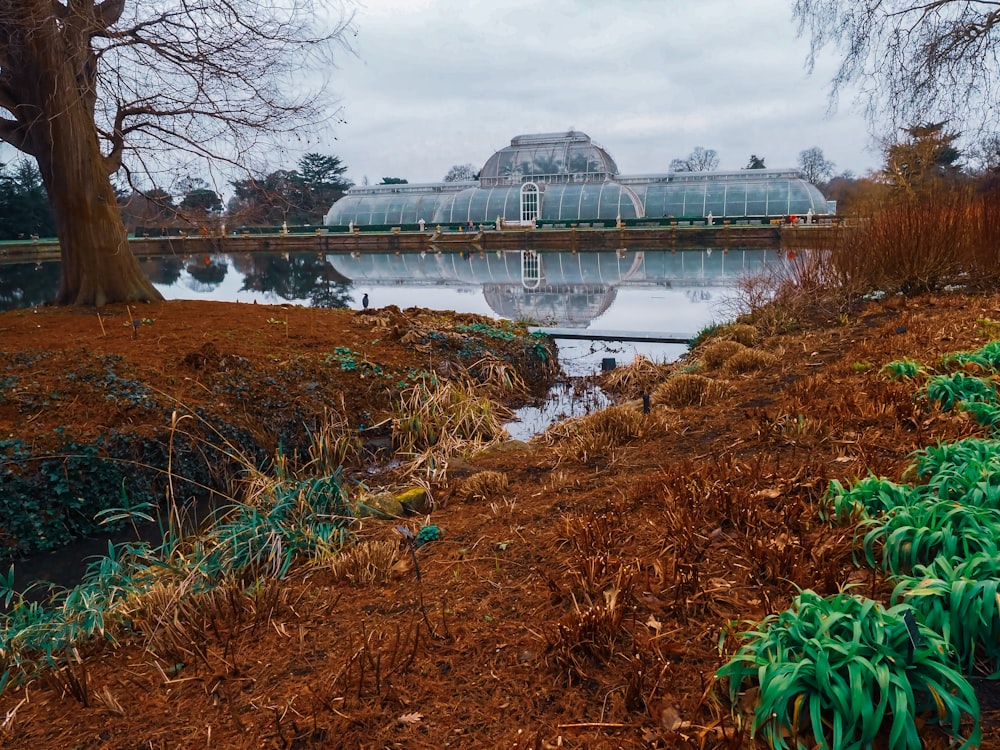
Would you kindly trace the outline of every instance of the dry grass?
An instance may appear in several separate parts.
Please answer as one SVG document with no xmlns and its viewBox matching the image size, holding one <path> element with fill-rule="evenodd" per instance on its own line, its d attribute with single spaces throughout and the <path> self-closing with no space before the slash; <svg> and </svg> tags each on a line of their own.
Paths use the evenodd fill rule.
<svg viewBox="0 0 1000 750">
<path fill-rule="evenodd" d="M 367 586 L 387 581 L 397 557 L 398 544 L 392 541 L 383 541 L 367 540 L 347 548 L 343 548 L 339 553 L 327 555 L 315 559 L 315 564 L 327 567 L 335 579 L 346 581 L 359 586 Z"/>
<path fill-rule="evenodd" d="M 490 354 L 469 367 L 470 373 L 474 373 L 478 382 L 485 388 L 486 392 L 497 397 L 503 397 L 527 393 L 528 387 L 516 368 L 504 360 L 494 355 Z"/>
<path fill-rule="evenodd" d="M 713 403 L 727 394 L 729 390 L 728 385 L 702 375 L 681 373 L 674 376 L 656 388 L 651 395 L 651 400 L 654 405 L 661 405 L 674 408 L 689 406 L 701 406 Z"/>
<path fill-rule="evenodd" d="M 744 347 L 725 360 L 723 367 L 724 372 L 729 375 L 735 375 L 763 370 L 772 367 L 778 362 L 778 358 L 767 352 Z"/>
<path fill-rule="evenodd" d="M 538 438 L 552 446 L 559 459 L 573 459 L 586 463 L 595 458 L 608 455 L 614 448 L 619 447 L 640 436 L 656 422 L 629 405 L 616 405 L 591 414 L 565 420 L 550 427 Z"/>
<path fill-rule="evenodd" d="M 743 323 L 734 323 L 721 326 L 716 333 L 715 338 L 722 340 L 727 340 L 734 341 L 748 347 L 753 345 L 760 339 L 760 332 L 756 326 Z"/>
<path fill-rule="evenodd" d="M 408 473 L 424 472 L 428 478 L 443 480 L 446 475 L 448 458 L 481 449 L 509 438 L 503 424 L 514 416 L 510 410 L 487 397 L 479 395 L 479 387 L 472 382 L 452 381 L 424 381 L 404 392 L 393 419 L 393 441 L 399 452 L 411 457 Z"/>
<path fill-rule="evenodd" d="M 674 365 L 670 363 L 656 363 L 641 355 L 636 355 L 632 363 L 618 367 L 603 375 L 601 379 L 601 386 L 606 392 L 620 394 L 628 398 L 636 398 L 643 394 L 650 393 L 655 386 L 665 380 L 674 369 Z"/>
<path fill-rule="evenodd" d="M 332 475 L 342 466 L 361 466 L 363 462 L 363 453 L 362 442 L 357 431 L 344 415 L 346 411 L 343 401 L 343 395 L 340 393 L 341 407 L 341 414 L 326 409 L 322 422 L 316 430 L 310 432 L 309 456 L 311 470 L 322 476 Z"/>
<path fill-rule="evenodd" d="M 714 339 L 706 344 L 699 353 L 704 366 L 709 369 L 714 369 L 720 367 L 731 357 L 738 353 L 747 349 L 747 347 L 738 341 L 727 339 Z"/>
<path fill-rule="evenodd" d="M 633 566 L 625 565 L 615 568 L 614 583 L 603 590 L 600 600 L 582 605 L 574 599 L 572 610 L 562 617 L 545 639 L 545 648 L 548 660 L 564 673 L 570 683 L 588 679 L 592 670 L 608 663 L 617 654 L 619 643 L 628 635 L 624 625 L 626 616 L 634 604 L 634 593 L 636 572 Z"/>
<path fill-rule="evenodd" d="M 482 471 L 466 479 L 461 488 L 461 493 L 467 501 L 487 500 L 506 491 L 509 484 L 508 476 L 504 473 L 495 471 Z"/>
</svg>

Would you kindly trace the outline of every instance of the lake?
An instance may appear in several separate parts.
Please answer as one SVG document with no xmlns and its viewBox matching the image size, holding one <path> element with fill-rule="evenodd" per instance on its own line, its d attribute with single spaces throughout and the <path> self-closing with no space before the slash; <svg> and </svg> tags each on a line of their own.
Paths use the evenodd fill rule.
<svg viewBox="0 0 1000 750">
<path fill-rule="evenodd" d="M 476 313 L 495 318 L 528 320 L 539 326 L 575 329 L 581 332 L 668 332 L 692 336 L 705 326 L 734 317 L 736 285 L 740 279 L 788 263 L 783 252 L 773 249 L 706 249 L 695 250 L 531 251 L 408 253 L 257 253 L 139 258 L 143 269 L 166 299 L 200 299 L 265 304 L 294 304 L 319 307 L 359 309 L 366 293 L 372 307 L 390 305 Z M 561 361 L 568 375 L 593 374 L 608 357 L 627 363 L 638 353 L 656 360 L 673 360 L 686 350 L 684 345 L 641 342 L 558 340 Z M 41 305 L 54 297 L 58 287 L 58 263 L 17 263 L 0 265 L 0 311 Z"/>
</svg>

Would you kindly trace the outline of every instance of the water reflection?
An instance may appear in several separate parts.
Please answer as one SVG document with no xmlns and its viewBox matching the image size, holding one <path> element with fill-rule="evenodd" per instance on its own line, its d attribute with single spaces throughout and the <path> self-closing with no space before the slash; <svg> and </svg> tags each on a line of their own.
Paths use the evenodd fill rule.
<svg viewBox="0 0 1000 750">
<path fill-rule="evenodd" d="M 773 250 L 750 249 L 670 251 L 641 249 L 600 252 L 564 252 L 500 251 L 492 253 L 458 252 L 440 253 L 266 253 L 140 258 L 144 271 L 166 298 L 273 303 L 291 303 L 330 308 L 357 307 L 363 293 L 369 294 L 373 307 L 390 304 L 472 312 L 510 319 L 528 319 L 550 326 L 636 331 L 694 331 L 719 317 L 718 303 L 728 296 L 739 278 L 785 262 L 783 255 Z M 58 287 L 58 263 L 0 264 L 0 309 L 13 309 L 42 304 L 54 297 Z"/>
</svg>

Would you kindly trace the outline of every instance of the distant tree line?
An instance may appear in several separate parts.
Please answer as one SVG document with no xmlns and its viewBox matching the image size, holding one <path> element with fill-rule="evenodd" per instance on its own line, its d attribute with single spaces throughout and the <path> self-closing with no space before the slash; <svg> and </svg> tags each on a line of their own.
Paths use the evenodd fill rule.
<svg viewBox="0 0 1000 750">
<path fill-rule="evenodd" d="M 352 183 L 344 176 L 347 168 L 337 156 L 308 153 L 300 159 L 295 170 L 281 169 L 257 176 L 231 181 L 233 195 L 224 203 L 224 197 L 199 178 L 185 178 L 175 183 L 171 191 L 159 187 L 148 190 L 135 190 L 122 197 L 119 202 L 127 227 L 198 228 L 206 226 L 214 232 L 224 223 L 231 227 L 243 225 L 266 226 L 320 224 L 333 202 L 342 197 Z"/>
</svg>

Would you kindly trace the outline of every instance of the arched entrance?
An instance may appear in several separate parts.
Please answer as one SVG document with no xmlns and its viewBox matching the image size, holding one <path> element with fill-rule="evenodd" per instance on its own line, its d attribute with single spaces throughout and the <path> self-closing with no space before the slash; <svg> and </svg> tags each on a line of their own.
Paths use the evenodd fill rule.
<svg viewBox="0 0 1000 750">
<path fill-rule="evenodd" d="M 526 182 L 522 184 L 520 191 L 521 221 L 522 225 L 534 224 L 538 217 L 540 205 L 540 192 L 538 186 L 532 182 Z"/>
</svg>

